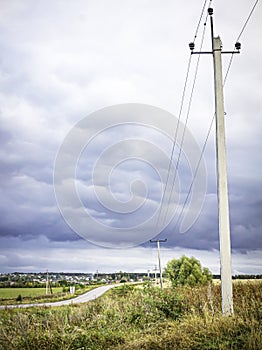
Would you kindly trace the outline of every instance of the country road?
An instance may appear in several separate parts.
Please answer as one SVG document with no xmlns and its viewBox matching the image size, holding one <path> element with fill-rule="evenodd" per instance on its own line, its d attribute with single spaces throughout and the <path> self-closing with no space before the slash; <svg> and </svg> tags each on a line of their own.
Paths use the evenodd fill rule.
<svg viewBox="0 0 262 350">
<path fill-rule="evenodd" d="M 119 286 L 121 284 L 112 284 L 114 285 L 109 285 L 98 287 L 72 299 L 54 302 L 36 303 L 27 304 L 7 305 L 0 305 L 0 309 L 22 308 L 45 306 L 47 307 L 52 306 L 50 307 L 55 307 L 74 304 L 83 303 L 93 300 L 99 297 L 112 288 Z"/>
</svg>

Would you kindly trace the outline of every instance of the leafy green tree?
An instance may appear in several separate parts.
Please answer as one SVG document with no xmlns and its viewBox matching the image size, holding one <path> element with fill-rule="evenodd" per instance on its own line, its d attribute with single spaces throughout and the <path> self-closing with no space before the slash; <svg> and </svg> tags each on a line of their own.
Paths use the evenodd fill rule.
<svg viewBox="0 0 262 350">
<path fill-rule="evenodd" d="M 183 256 L 179 259 L 173 259 L 168 262 L 165 271 L 166 274 L 171 281 L 173 286 L 184 285 L 188 285 L 193 286 L 197 285 L 206 284 L 213 279 L 212 274 L 208 268 L 202 268 L 201 264 L 195 257 L 189 257 Z"/>
</svg>

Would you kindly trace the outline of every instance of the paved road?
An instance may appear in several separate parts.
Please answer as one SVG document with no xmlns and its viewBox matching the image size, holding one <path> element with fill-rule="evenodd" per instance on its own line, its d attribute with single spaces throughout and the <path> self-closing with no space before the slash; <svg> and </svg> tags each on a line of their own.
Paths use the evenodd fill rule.
<svg viewBox="0 0 262 350">
<path fill-rule="evenodd" d="M 112 288 L 119 286 L 121 284 L 114 284 L 112 285 L 108 285 L 99 287 L 85 293 L 75 298 L 61 301 L 54 302 L 38 303 L 27 304 L 9 305 L 0 305 L 0 309 L 15 308 L 24 308 L 38 306 L 36 307 L 43 306 L 50 306 L 54 307 L 68 305 L 74 304 L 83 303 L 93 300 L 99 297 L 105 293 L 107 291 Z"/>
</svg>

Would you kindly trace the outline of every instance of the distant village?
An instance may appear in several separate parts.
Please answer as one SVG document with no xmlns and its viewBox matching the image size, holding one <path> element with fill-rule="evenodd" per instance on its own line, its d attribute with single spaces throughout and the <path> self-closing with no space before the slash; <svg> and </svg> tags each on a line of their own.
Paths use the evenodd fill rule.
<svg viewBox="0 0 262 350">
<path fill-rule="evenodd" d="M 98 271 L 94 273 L 79 273 L 49 272 L 27 273 L 18 272 L 10 273 L 0 273 L 0 288 L 13 287 L 32 287 L 36 288 L 45 286 L 47 282 L 52 284 L 53 287 L 66 287 L 74 285 L 86 286 L 88 285 L 97 284 L 129 282 L 142 282 L 159 278 L 159 272 L 155 269 L 154 271 L 150 271 L 137 273 L 129 273 L 121 271 L 113 273 L 99 273 Z M 235 279 L 262 279 L 262 275 L 237 275 L 232 277 Z M 213 275 L 213 279 L 220 279 L 220 275 Z"/>
<path fill-rule="evenodd" d="M 158 277 L 160 275 L 156 272 L 152 273 L 128 273 L 120 271 L 115 273 L 99 273 L 98 271 L 94 273 L 76 273 L 50 272 L 28 273 L 15 272 L 13 273 L 0 273 L 0 287 L 43 287 L 47 282 L 52 283 L 52 286 L 57 287 L 62 286 L 62 287 L 74 285 L 86 285 L 99 284 L 119 282 L 142 282 L 152 278 Z"/>
</svg>

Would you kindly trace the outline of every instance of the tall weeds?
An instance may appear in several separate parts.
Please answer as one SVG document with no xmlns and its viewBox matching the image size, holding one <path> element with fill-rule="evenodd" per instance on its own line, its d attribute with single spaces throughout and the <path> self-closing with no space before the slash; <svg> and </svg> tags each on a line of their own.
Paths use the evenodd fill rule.
<svg viewBox="0 0 262 350">
<path fill-rule="evenodd" d="M 262 349 L 261 323 L 261 297 L 262 283 L 235 283 L 234 288 L 234 302 L 235 316 L 225 318 L 221 314 L 221 300 L 220 287 L 216 285 L 197 287 L 183 287 L 161 291 L 159 288 L 147 286 L 135 287 L 124 285 L 111 291 L 101 298 L 83 305 L 75 305 L 53 309 L 49 308 L 35 308 L 23 310 L 5 310 L 0 312 L 0 349 L 6 350 L 23 349 L 45 349 L 49 350 L 66 349 L 90 350 L 123 349 L 129 350 L 154 349 L 164 350 L 173 349 Z"/>
</svg>

